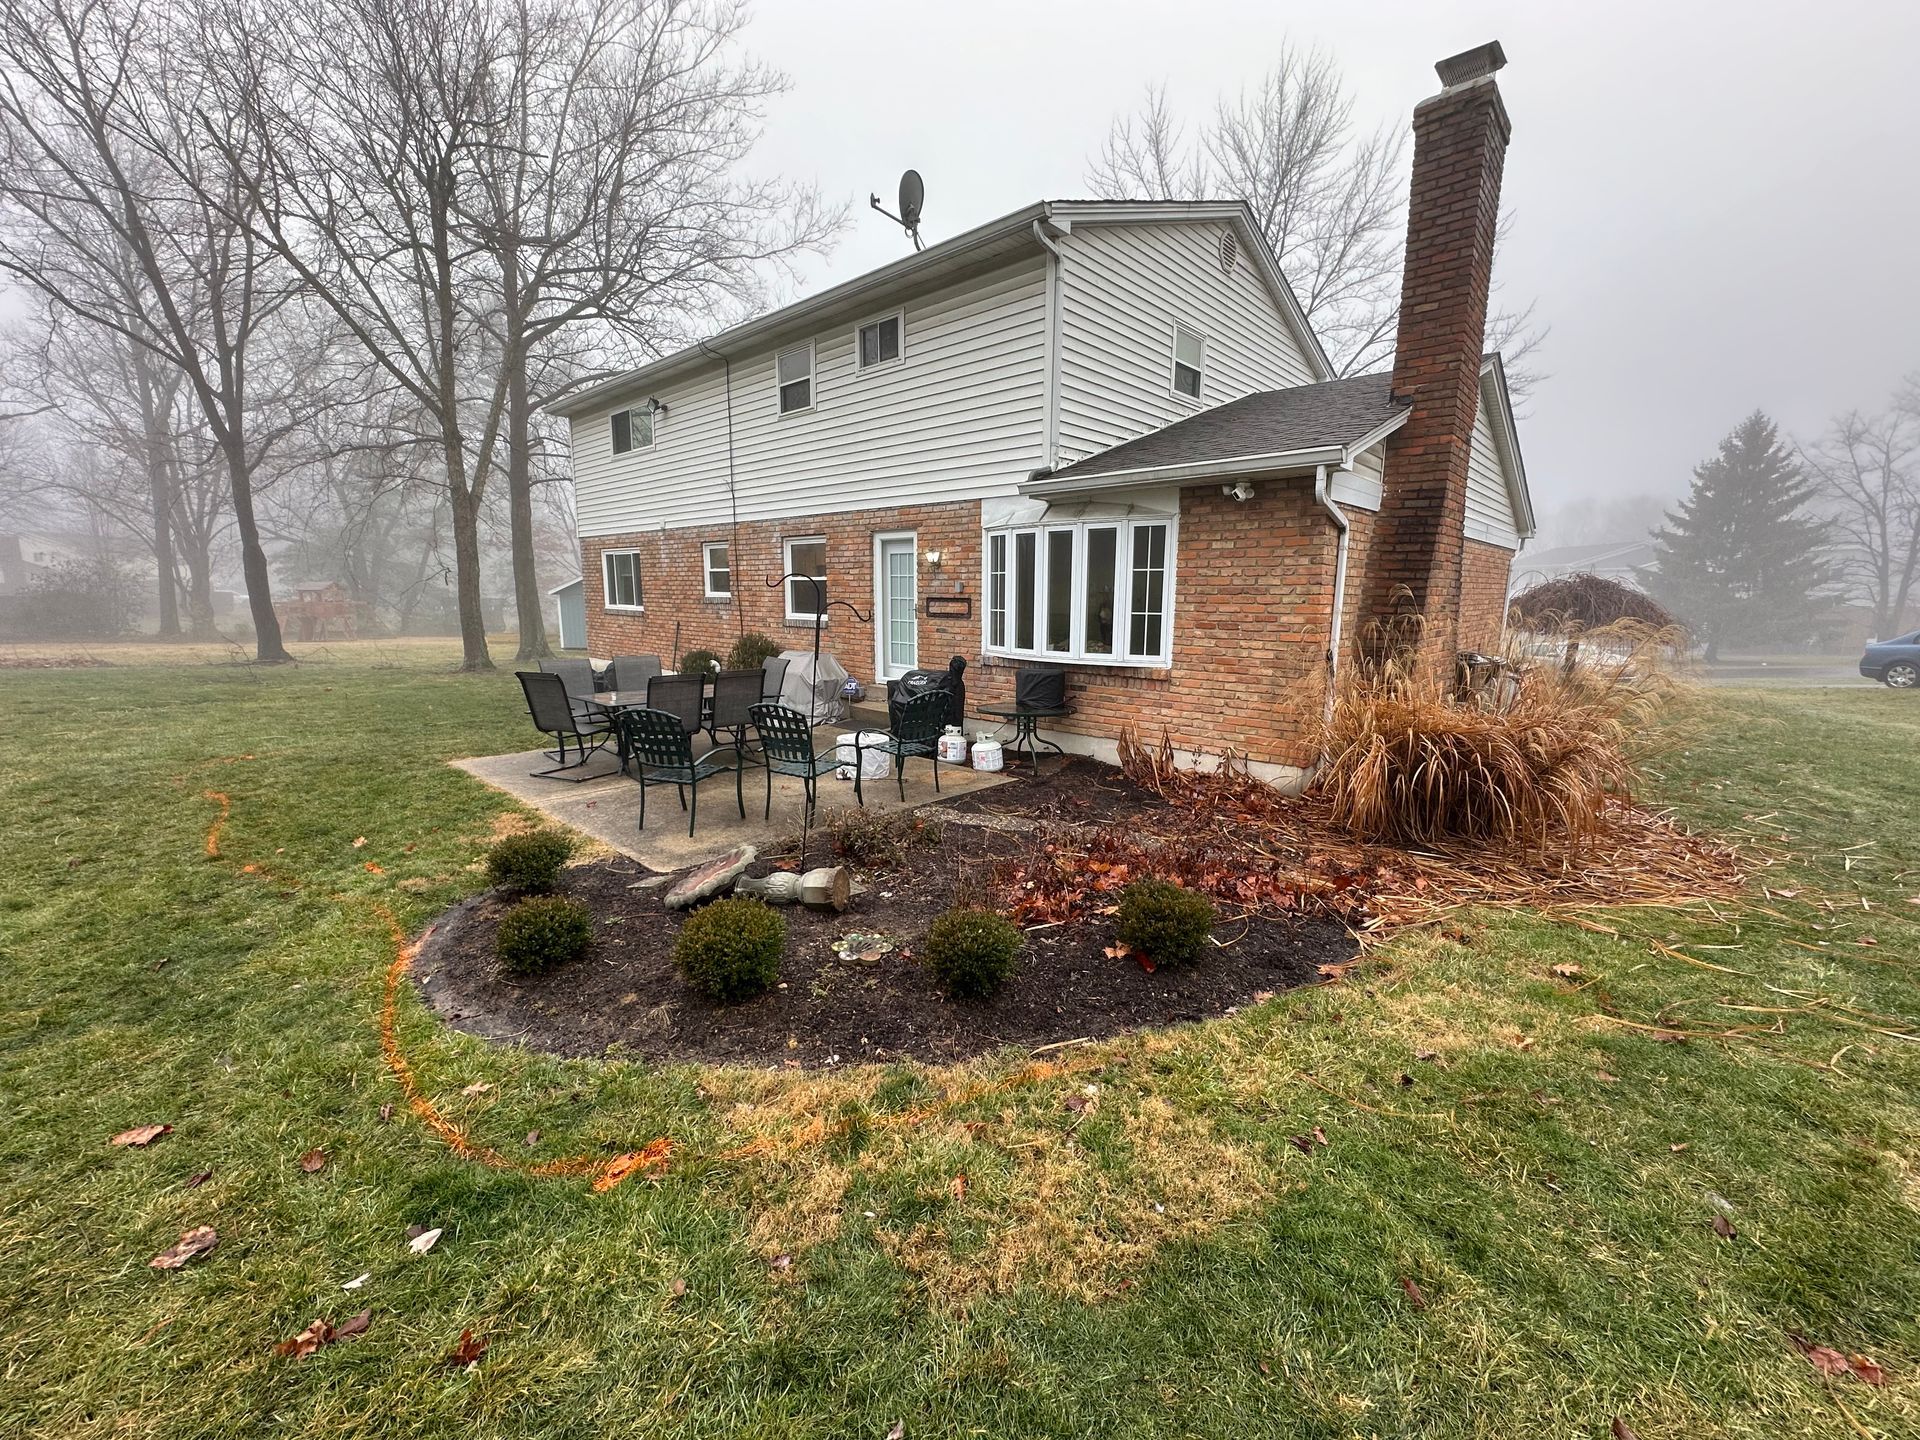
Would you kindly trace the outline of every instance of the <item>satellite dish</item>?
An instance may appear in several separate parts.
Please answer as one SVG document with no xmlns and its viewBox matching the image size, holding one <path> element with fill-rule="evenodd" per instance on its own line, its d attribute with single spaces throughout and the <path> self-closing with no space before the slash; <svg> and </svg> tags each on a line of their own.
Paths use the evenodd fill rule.
<svg viewBox="0 0 1920 1440">
<path fill-rule="evenodd" d="M 869 196 L 872 208 L 902 226 L 912 240 L 916 251 L 923 247 L 919 234 L 919 222 L 924 202 L 924 186 L 918 171 L 909 168 L 902 176 L 899 185 L 899 214 L 888 212 L 881 203 L 877 194 Z"/>
</svg>

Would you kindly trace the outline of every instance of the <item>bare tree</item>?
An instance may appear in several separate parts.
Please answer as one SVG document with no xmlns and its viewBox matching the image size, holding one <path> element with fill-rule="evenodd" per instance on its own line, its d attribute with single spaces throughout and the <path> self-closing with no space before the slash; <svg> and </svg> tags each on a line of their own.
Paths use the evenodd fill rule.
<svg viewBox="0 0 1920 1440">
<path fill-rule="evenodd" d="M 1842 574 L 1871 606 L 1874 636 L 1885 638 L 1901 631 L 1920 582 L 1920 375 L 1910 376 L 1885 410 L 1871 416 L 1855 410 L 1837 417 L 1820 441 L 1800 448 L 1803 462 L 1818 483 L 1841 547 Z"/>
<path fill-rule="evenodd" d="M 226 155 L 247 153 L 237 141 L 246 116 L 207 106 L 218 64 L 202 14 L 189 9 L 142 8 L 135 0 L 8 0 L 0 30 L 0 194 L 9 221 L 0 232 L 0 266 L 82 320 L 117 332 L 183 374 L 225 464 L 260 661 L 286 661 L 254 509 L 253 474 L 274 438 L 256 426 L 263 336 L 291 292 L 249 223 L 250 190 L 223 162 L 210 173 L 203 131 L 210 127 Z M 137 276 L 137 303 L 129 307 L 125 279 Z"/>
<path fill-rule="evenodd" d="M 1353 120 L 1354 100 L 1335 61 L 1323 52 L 1283 45 L 1274 65 L 1251 90 L 1217 100 L 1213 114 L 1191 132 L 1175 117 L 1163 87 L 1151 87 L 1138 113 L 1116 118 L 1099 153 L 1089 163 L 1086 180 L 1098 194 L 1115 199 L 1245 199 L 1339 375 L 1364 373 L 1391 359 L 1396 336 L 1402 265 L 1406 156 L 1403 136 L 1396 130 L 1358 131 Z M 1489 347 L 1503 350 L 1510 388 L 1520 397 L 1539 377 L 1530 363 L 1545 335 L 1532 324 L 1532 306 L 1489 318 Z"/>
</svg>

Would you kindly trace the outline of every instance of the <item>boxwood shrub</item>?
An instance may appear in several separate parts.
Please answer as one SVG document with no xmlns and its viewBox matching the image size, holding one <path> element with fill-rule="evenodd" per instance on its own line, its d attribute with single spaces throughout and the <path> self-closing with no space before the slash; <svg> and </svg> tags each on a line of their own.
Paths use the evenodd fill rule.
<svg viewBox="0 0 1920 1440">
<path fill-rule="evenodd" d="M 592 925 L 589 911 L 582 902 L 563 896 L 535 896 L 518 901 L 503 918 L 496 936 L 496 953 L 504 969 L 521 974 L 539 974 L 584 955 L 592 939 Z"/>
<path fill-rule="evenodd" d="M 1143 878 L 1130 884 L 1122 893 L 1116 919 L 1117 938 L 1156 965 L 1176 965 L 1193 962 L 1203 956 L 1216 914 L 1210 899 L 1169 881 Z"/>
<path fill-rule="evenodd" d="M 674 962 L 689 985 L 712 1000 L 730 1002 L 749 999 L 775 984 L 786 937 L 786 922 L 779 913 L 756 898 L 734 897 L 713 902 L 695 911 L 686 919 L 674 944 Z"/>
<path fill-rule="evenodd" d="M 999 991 L 1011 974 L 1024 938 L 1018 928 L 1004 917 L 982 909 L 954 908 L 939 916 L 930 927 L 923 945 L 923 958 L 941 988 L 956 998 L 987 998 Z"/>
<path fill-rule="evenodd" d="M 542 829 L 508 836 L 495 843 L 487 856 L 487 869 L 491 883 L 503 889 L 522 894 L 549 894 L 558 889 L 561 872 L 574 849 L 571 838 L 557 831 Z"/>
</svg>

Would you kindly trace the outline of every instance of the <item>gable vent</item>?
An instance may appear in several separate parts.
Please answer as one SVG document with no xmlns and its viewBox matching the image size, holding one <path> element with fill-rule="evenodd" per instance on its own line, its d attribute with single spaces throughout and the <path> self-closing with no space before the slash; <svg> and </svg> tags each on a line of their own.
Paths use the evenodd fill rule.
<svg viewBox="0 0 1920 1440">
<path fill-rule="evenodd" d="M 1235 267 L 1238 257 L 1238 242 L 1233 230 L 1228 230 L 1220 239 L 1218 247 L 1218 256 L 1220 267 L 1223 273 L 1231 273 Z"/>
</svg>

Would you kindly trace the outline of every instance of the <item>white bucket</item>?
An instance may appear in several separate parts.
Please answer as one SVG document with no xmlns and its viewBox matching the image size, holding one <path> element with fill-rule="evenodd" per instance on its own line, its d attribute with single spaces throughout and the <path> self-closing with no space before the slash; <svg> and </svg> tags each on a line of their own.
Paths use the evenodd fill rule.
<svg viewBox="0 0 1920 1440">
<path fill-rule="evenodd" d="M 975 741 L 972 747 L 972 766 L 976 771 L 995 772 L 1002 770 L 1004 761 L 1002 745 L 998 740 L 990 737 L 983 737 Z"/>
<path fill-rule="evenodd" d="M 837 736 L 836 755 L 836 777 L 850 782 L 854 777 L 856 737 L 861 747 L 859 752 L 863 780 L 885 779 L 891 772 L 892 757 L 884 751 L 869 748 L 888 739 L 886 732 L 869 731 L 854 733 L 844 733 Z"/>
<path fill-rule="evenodd" d="M 946 727 L 944 732 L 939 739 L 937 749 L 938 759 L 943 763 L 962 765 L 968 762 L 968 743 L 961 727 L 951 725 Z"/>
</svg>

